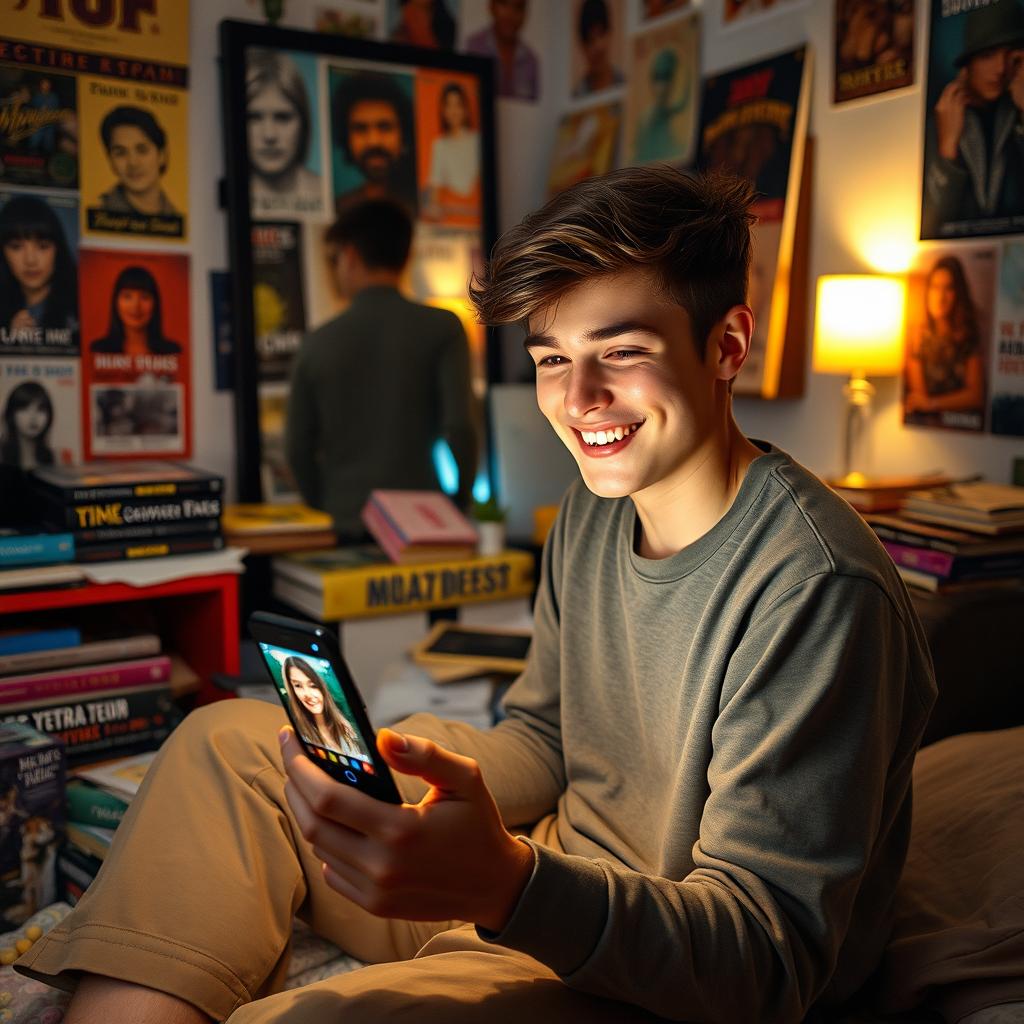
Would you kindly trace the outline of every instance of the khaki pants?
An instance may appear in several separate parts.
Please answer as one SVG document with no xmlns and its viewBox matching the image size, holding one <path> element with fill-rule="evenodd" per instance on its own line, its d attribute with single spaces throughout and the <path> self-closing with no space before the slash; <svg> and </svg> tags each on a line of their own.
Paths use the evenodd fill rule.
<svg viewBox="0 0 1024 1024">
<path fill-rule="evenodd" d="M 102 870 L 72 914 L 19 960 L 19 971 L 70 990 L 84 970 L 176 994 L 218 1020 L 230 1019 L 231 1024 L 420 1021 L 518 1023 L 528 1013 L 539 1021 L 653 1021 L 647 1012 L 573 991 L 542 964 L 525 955 L 479 940 L 473 927 L 455 922 L 417 923 L 374 918 L 325 885 L 319 863 L 299 833 L 284 795 L 284 775 L 276 733 L 284 721 L 283 711 L 260 701 L 230 700 L 194 711 L 166 743 L 122 825 Z M 287 970 L 289 941 L 295 916 L 369 966 L 300 989 L 280 992 Z M 538 842 L 556 843 L 552 816 L 533 831 Z"/>
</svg>

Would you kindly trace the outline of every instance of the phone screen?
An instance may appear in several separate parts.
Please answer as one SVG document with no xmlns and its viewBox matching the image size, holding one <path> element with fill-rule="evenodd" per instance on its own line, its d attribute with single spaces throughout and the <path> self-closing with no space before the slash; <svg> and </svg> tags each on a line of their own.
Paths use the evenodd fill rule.
<svg viewBox="0 0 1024 1024">
<path fill-rule="evenodd" d="M 306 652 L 297 651 L 272 643 L 260 642 L 259 647 L 284 704 L 300 737 L 308 747 L 310 755 L 337 766 L 334 773 L 347 769 L 372 776 L 375 772 L 369 739 L 364 735 L 343 691 L 331 662 Z"/>
</svg>

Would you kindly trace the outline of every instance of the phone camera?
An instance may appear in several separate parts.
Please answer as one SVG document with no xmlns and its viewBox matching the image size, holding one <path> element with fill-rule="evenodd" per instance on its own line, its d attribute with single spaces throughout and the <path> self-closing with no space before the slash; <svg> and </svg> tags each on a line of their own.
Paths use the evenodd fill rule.
<svg viewBox="0 0 1024 1024">
<path fill-rule="evenodd" d="M 319 645 L 315 643 L 311 644 L 311 649 L 314 653 L 319 651 Z"/>
</svg>

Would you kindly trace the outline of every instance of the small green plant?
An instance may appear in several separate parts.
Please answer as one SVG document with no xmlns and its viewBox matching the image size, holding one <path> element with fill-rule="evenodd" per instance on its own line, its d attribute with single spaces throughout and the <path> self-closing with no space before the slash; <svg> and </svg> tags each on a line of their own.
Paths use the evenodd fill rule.
<svg viewBox="0 0 1024 1024">
<path fill-rule="evenodd" d="M 493 495 L 483 502 L 473 501 L 471 509 L 471 517 L 479 522 L 504 522 L 506 518 L 506 510 L 499 505 L 496 499 Z"/>
</svg>

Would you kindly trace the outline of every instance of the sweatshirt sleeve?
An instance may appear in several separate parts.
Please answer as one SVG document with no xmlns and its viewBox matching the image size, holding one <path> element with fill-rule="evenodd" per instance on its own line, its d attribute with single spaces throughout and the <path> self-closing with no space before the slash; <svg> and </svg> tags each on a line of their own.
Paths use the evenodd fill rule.
<svg viewBox="0 0 1024 1024">
<path fill-rule="evenodd" d="M 481 937 L 531 954 L 579 990 L 634 1004 L 670 1020 L 788 1022 L 801 1020 L 830 980 L 868 864 L 878 867 L 876 844 L 885 848 L 894 887 L 906 845 L 882 843 L 895 817 L 908 813 L 910 763 L 895 765 L 893 755 L 901 729 L 904 700 L 921 699 L 908 693 L 909 652 L 904 626 L 888 597 L 870 580 L 826 573 L 797 584 L 754 619 L 731 657 L 721 690 L 720 714 L 712 731 L 708 793 L 693 854 L 694 870 L 680 880 L 649 875 L 610 862 L 560 853 L 535 845 L 535 871 L 504 931 Z"/>
<path fill-rule="evenodd" d="M 534 610 L 534 634 L 525 670 L 511 686 L 503 702 L 506 717 L 493 729 L 482 731 L 464 723 L 439 719 L 426 713 L 412 716 L 396 727 L 411 734 L 428 736 L 447 748 L 476 759 L 507 827 L 526 826 L 554 809 L 565 786 L 565 771 L 562 753 L 560 718 L 560 671 L 561 649 L 559 629 L 558 582 L 562 557 L 565 514 L 564 504 L 542 553 L 540 576 Z M 399 785 L 406 800 L 420 799 L 425 789 L 420 781 L 403 778 Z"/>
</svg>

